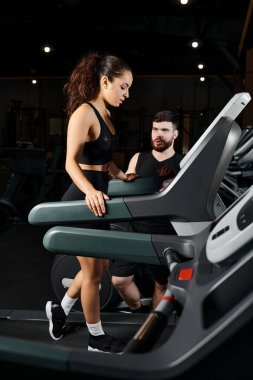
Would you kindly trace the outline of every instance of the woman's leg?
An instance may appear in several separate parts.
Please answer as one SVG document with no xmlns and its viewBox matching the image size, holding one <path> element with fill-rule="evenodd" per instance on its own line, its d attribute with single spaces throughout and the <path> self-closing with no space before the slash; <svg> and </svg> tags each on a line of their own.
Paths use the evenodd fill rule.
<svg viewBox="0 0 253 380">
<path fill-rule="evenodd" d="M 69 297 L 73 299 L 78 298 L 80 297 L 81 291 L 82 282 L 83 278 L 82 271 L 81 269 L 76 275 L 68 289 L 67 293 Z"/>
<path fill-rule="evenodd" d="M 77 257 L 78 260 L 81 266 L 82 279 L 81 288 L 81 301 L 86 321 L 88 323 L 94 324 L 100 321 L 100 301 L 99 288 L 102 278 L 104 268 L 104 264 L 102 259 L 91 258 L 85 257 Z"/>
<path fill-rule="evenodd" d="M 77 300 L 80 295 L 82 280 L 82 271 L 80 270 L 75 277 L 67 292 L 65 294 L 61 302 L 57 302 L 49 301 L 46 304 L 46 314 L 49 321 L 49 332 L 51 336 L 54 340 L 58 340 L 62 338 L 64 334 L 64 327 L 66 319 L 71 309 Z M 84 199 L 84 195 L 78 188 L 74 183 L 72 183 L 62 197 L 62 201 L 70 201 Z"/>
<path fill-rule="evenodd" d="M 100 310 L 100 300 L 99 287 L 102 279 L 102 275 L 107 266 L 107 261 L 101 259 L 82 257 L 77 257 L 80 262 L 82 274 L 81 296 L 81 300 L 87 327 L 89 331 L 88 351 L 96 351 L 112 353 L 122 353 L 124 345 L 120 340 L 110 336 L 105 333 L 101 325 Z"/>
</svg>

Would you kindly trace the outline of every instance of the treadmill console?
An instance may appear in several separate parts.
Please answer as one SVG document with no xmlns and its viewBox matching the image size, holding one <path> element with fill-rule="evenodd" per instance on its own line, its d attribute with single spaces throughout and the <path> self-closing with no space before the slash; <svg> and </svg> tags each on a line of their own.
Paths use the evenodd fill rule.
<svg viewBox="0 0 253 380">
<path fill-rule="evenodd" d="M 253 186 L 251 186 L 227 211 L 221 219 L 220 219 L 211 232 L 208 238 L 206 246 L 206 252 L 208 260 L 212 263 L 219 263 L 233 255 L 238 249 L 250 241 L 253 236 Z"/>
<path fill-rule="evenodd" d="M 237 223 L 238 227 L 241 231 L 243 230 L 250 225 L 253 221 L 253 198 L 252 196 L 242 208 L 238 214 L 237 219 Z"/>
</svg>

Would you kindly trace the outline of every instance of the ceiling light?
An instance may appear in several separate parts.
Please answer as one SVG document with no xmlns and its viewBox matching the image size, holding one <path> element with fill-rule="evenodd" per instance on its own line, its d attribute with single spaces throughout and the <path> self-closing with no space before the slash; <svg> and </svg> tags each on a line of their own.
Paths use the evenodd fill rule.
<svg viewBox="0 0 253 380">
<path fill-rule="evenodd" d="M 191 48 L 196 49 L 202 46 L 202 42 L 198 37 L 197 39 L 196 37 L 188 41 L 187 46 Z"/>
<path fill-rule="evenodd" d="M 199 42 L 197 40 L 193 40 L 191 43 L 191 45 L 194 49 L 195 48 L 199 47 Z"/>
<path fill-rule="evenodd" d="M 50 53 L 51 49 L 50 46 L 45 46 L 43 49 L 45 53 Z"/>
<path fill-rule="evenodd" d="M 198 69 L 202 70 L 204 68 L 204 64 L 200 63 L 197 65 Z"/>
<path fill-rule="evenodd" d="M 51 52 L 55 49 L 49 44 L 43 44 L 45 45 L 41 46 L 41 50 L 46 54 L 52 53 Z"/>
</svg>

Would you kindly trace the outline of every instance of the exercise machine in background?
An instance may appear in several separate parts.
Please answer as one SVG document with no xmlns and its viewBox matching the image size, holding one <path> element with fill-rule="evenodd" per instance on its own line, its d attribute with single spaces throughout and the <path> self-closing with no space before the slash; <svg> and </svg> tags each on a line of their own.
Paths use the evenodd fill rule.
<svg viewBox="0 0 253 380">
<path fill-rule="evenodd" d="M 230 205 L 244 193 L 253 183 L 253 128 L 251 127 L 243 128 L 240 140 L 237 146 L 230 164 L 225 174 L 219 190 L 219 194 L 225 205 L 228 206 Z"/>
<path fill-rule="evenodd" d="M 0 214 L 1 228 L 12 224 L 27 223 L 28 214 L 34 206 L 42 202 L 53 200 L 60 200 L 69 182 L 63 166 L 63 160 L 64 152 L 62 146 L 56 146 L 51 159 L 47 158 L 45 150 L 38 148 L 34 148 L 33 144 L 29 142 L 19 142 L 17 148 L 13 148 L 5 147 L 1 148 L 1 154 L 8 159 L 11 172 L 3 194 L 0 198 Z"/>
</svg>

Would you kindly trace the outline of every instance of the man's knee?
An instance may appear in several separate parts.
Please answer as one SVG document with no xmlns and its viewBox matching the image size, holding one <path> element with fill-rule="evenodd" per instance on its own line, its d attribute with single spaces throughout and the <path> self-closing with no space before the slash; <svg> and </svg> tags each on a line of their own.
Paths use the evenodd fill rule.
<svg viewBox="0 0 253 380">
<path fill-rule="evenodd" d="M 112 276 L 112 283 L 115 287 L 119 289 L 123 289 L 129 286 L 133 280 L 133 276 L 123 277 Z"/>
</svg>

